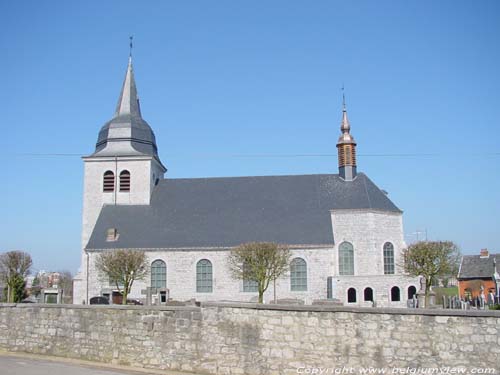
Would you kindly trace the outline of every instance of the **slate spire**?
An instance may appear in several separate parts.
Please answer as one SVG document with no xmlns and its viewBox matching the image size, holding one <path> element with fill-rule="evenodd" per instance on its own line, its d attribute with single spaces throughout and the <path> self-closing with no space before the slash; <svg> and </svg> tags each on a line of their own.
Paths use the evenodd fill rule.
<svg viewBox="0 0 500 375">
<path fill-rule="evenodd" d="M 350 132 L 350 125 L 347 114 L 345 99 L 345 95 L 343 93 L 343 107 L 342 120 L 340 129 L 342 133 L 338 140 L 337 146 L 338 152 L 339 174 L 345 181 L 351 181 L 355 178 L 357 173 L 356 158 L 356 143 Z"/>
<path fill-rule="evenodd" d="M 99 133 L 95 151 L 91 156 L 123 156 L 146 155 L 155 157 L 161 163 L 158 156 L 156 142 L 154 133 L 150 126 L 142 117 L 134 74 L 131 51 L 130 52 L 125 76 L 113 118 L 102 127 Z"/>
<path fill-rule="evenodd" d="M 132 56 L 130 54 L 127 68 L 125 77 L 117 105 L 115 113 L 115 117 L 125 115 L 129 115 L 141 117 L 140 107 L 139 102 L 135 80 L 133 70 L 132 60 Z"/>
</svg>

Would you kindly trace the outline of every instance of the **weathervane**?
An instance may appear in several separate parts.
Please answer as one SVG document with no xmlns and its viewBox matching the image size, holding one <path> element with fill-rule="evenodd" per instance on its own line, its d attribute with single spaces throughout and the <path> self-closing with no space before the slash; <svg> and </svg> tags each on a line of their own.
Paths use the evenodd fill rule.
<svg viewBox="0 0 500 375">
<path fill-rule="evenodd" d="M 129 40 L 130 40 L 129 44 L 130 50 L 129 54 L 130 58 L 132 56 L 133 40 L 133 36 L 129 36 Z"/>
<path fill-rule="evenodd" d="M 343 107 L 344 111 L 346 109 L 345 96 L 345 92 L 344 83 L 343 83 L 341 88 L 342 92 L 343 100 Z"/>
</svg>

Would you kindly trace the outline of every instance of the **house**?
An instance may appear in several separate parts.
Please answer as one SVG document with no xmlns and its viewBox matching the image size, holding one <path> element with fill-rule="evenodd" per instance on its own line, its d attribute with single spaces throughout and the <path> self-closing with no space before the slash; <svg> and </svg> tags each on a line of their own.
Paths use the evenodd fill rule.
<svg viewBox="0 0 500 375">
<path fill-rule="evenodd" d="M 500 277 L 497 265 L 500 261 L 500 254 L 490 254 L 487 249 L 482 249 L 479 255 L 469 255 L 463 256 L 461 262 L 457 278 L 458 279 L 459 295 L 463 298 L 474 298 L 479 297 L 483 291 L 486 298 L 491 291 L 496 297 L 500 297 Z"/>
<path fill-rule="evenodd" d="M 287 244 L 292 252 L 290 272 L 270 287 L 264 296 L 265 301 L 272 300 L 274 293 L 280 298 L 294 298 L 310 303 L 316 299 L 336 298 L 348 305 L 370 305 L 405 307 L 407 299 L 416 294 L 418 279 L 405 274 L 396 266 L 406 245 L 404 241 L 402 212 L 367 175 L 357 171 L 356 143 L 352 135 L 344 99 L 340 136 L 336 145 L 338 153 L 338 173 L 302 175 L 172 179 L 165 176 L 167 169 L 160 158 L 153 130 L 143 118 L 138 97 L 131 56 L 114 116 L 100 130 L 94 152 L 84 158 L 84 184 L 81 267 L 74 280 L 74 303 L 88 303 L 91 297 L 113 294 L 113 287 L 105 277 L 97 272 L 95 262 L 99 253 L 116 249 L 137 249 L 145 251 L 151 265 L 151 273 L 148 279 L 134 283 L 130 298 L 142 298 L 147 287 L 157 291 L 168 290 L 170 297 L 177 300 L 195 299 L 201 301 L 215 300 L 256 301 L 257 287 L 252 283 L 233 279 L 226 265 L 230 249 L 246 242 L 263 241 Z"/>
</svg>

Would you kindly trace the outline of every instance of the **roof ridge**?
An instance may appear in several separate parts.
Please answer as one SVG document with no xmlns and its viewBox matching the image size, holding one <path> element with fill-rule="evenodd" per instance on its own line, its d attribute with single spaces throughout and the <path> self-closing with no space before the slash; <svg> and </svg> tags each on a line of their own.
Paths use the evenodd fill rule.
<svg viewBox="0 0 500 375">
<path fill-rule="evenodd" d="M 170 178 L 166 178 L 160 181 L 177 180 L 190 180 L 199 179 L 197 180 L 206 179 L 234 179 L 253 178 L 276 177 L 295 177 L 318 176 L 339 176 L 338 174 L 332 173 L 318 173 L 314 174 L 299 174 L 295 175 L 291 174 L 283 175 L 256 175 L 234 176 L 224 176 L 202 177 L 190 177 Z"/>
</svg>

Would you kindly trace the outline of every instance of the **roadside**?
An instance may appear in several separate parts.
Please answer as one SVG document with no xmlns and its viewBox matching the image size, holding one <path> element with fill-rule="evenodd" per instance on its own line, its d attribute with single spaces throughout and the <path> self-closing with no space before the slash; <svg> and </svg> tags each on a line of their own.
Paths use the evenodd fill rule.
<svg viewBox="0 0 500 375">
<path fill-rule="evenodd" d="M 40 355 L 27 353 L 11 352 L 0 350 L 0 371 L 2 375 L 65 375 L 69 374 L 74 375 L 143 375 L 147 374 L 152 375 L 158 374 L 167 375 L 197 375 L 193 373 L 163 370 L 145 369 L 119 365 L 102 363 L 66 358 Z"/>
</svg>

